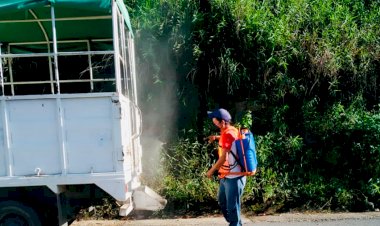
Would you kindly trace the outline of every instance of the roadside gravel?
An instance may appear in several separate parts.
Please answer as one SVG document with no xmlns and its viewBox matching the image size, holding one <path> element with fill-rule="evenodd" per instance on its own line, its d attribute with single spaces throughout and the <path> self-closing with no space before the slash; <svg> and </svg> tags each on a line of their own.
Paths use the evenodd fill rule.
<svg viewBox="0 0 380 226">
<path fill-rule="evenodd" d="M 262 216 L 243 216 L 243 225 L 254 225 L 258 226 L 261 225 L 265 226 L 267 225 L 272 226 L 279 225 L 283 226 L 292 225 L 354 225 L 362 226 L 363 225 L 380 225 L 380 212 L 365 212 L 361 213 L 290 213 Z M 191 226 L 198 225 L 217 226 L 228 225 L 222 216 L 218 216 L 216 217 L 206 217 L 183 219 L 153 219 L 131 220 L 86 220 L 76 221 L 71 224 L 71 226 L 127 226 L 131 225 L 152 226 L 170 226 L 185 225 Z"/>
</svg>

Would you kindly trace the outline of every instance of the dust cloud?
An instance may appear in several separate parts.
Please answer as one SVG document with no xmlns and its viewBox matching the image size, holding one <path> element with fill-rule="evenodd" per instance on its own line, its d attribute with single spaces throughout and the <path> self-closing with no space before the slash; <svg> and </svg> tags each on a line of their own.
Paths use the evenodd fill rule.
<svg viewBox="0 0 380 226">
<path fill-rule="evenodd" d="M 154 181 L 157 176 L 162 166 L 161 157 L 160 159 L 163 146 L 173 136 L 176 126 L 178 110 L 177 109 L 178 104 L 176 100 L 177 84 L 174 62 L 170 60 L 170 49 L 167 43 L 161 43 L 156 47 L 154 42 L 145 42 L 144 48 L 140 47 L 140 52 L 136 52 L 138 61 L 137 68 L 137 81 L 138 87 L 139 103 L 142 113 L 142 117 L 143 131 L 140 139 L 143 151 L 142 161 L 143 167 L 143 175 Z M 148 48 L 154 48 L 152 55 L 148 58 L 143 51 Z M 140 43 L 145 41 L 139 40 Z"/>
</svg>

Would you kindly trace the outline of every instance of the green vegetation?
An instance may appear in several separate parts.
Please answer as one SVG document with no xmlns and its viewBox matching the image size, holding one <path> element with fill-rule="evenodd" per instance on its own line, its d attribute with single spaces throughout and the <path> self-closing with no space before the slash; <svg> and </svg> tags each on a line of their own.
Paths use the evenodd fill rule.
<svg viewBox="0 0 380 226">
<path fill-rule="evenodd" d="M 169 201 L 168 209 L 194 210 L 214 204 L 218 182 L 207 180 L 203 175 L 214 160 L 212 156 L 213 147 L 203 140 L 213 129 L 206 116 L 206 111 L 220 106 L 230 110 L 238 123 L 247 124 L 247 120 L 240 116 L 249 114 L 252 118 L 248 122 L 257 139 L 257 148 L 260 167 L 257 175 L 249 179 L 244 194 L 244 206 L 248 212 L 283 211 L 296 208 L 304 209 L 362 211 L 380 207 L 380 84 L 380 1 L 334 0 L 207 0 L 192 1 L 184 0 L 150 1 L 126 0 L 135 27 L 139 71 L 145 87 L 149 87 L 141 97 L 142 111 L 151 114 L 160 114 L 157 108 L 148 107 L 158 99 L 156 94 L 171 91 L 175 94 L 169 99 L 178 110 L 175 127 L 167 126 L 165 120 L 161 121 L 159 136 L 166 135 L 171 138 L 164 147 L 161 161 L 163 168 L 157 178 L 149 178 Z"/>
</svg>

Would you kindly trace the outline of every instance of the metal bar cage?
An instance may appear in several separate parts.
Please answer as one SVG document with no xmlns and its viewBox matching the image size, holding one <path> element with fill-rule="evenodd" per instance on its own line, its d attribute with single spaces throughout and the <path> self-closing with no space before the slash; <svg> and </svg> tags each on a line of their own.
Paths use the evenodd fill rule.
<svg viewBox="0 0 380 226">
<path fill-rule="evenodd" d="M 44 41 L 0 43 L 0 68 L 1 96 L 11 96 L 40 94 L 83 93 L 106 92 L 116 92 L 126 96 L 136 103 L 135 90 L 135 61 L 132 35 L 125 25 L 122 13 L 115 2 L 113 2 L 111 15 L 56 18 L 54 6 L 50 6 L 51 18 L 47 19 L 40 19 L 33 10 L 27 10 L 34 19 L 1 20 L 0 23 L 34 23 L 38 25 L 44 37 Z M 67 21 L 109 21 L 109 26 L 113 27 L 109 38 L 65 40 L 58 39 L 60 32 L 56 23 L 63 23 Z M 46 22 L 51 23 L 51 27 L 46 26 Z M 48 35 L 48 28 L 51 35 L 51 39 Z"/>
</svg>

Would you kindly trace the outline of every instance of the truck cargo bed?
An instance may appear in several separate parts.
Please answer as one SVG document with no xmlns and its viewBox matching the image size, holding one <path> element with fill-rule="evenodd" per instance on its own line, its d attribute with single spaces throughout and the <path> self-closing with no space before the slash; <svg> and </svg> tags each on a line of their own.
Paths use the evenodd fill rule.
<svg viewBox="0 0 380 226">
<path fill-rule="evenodd" d="M 129 103 L 127 99 L 111 93 L 95 93 L 91 94 L 32 95 L 9 97 L 1 99 L 2 120 L 0 120 L 0 171 L 0 186 L 13 186 L 50 185 L 53 190 L 56 185 L 79 184 L 98 184 L 102 187 L 107 186 L 101 184 L 120 184 L 123 188 L 131 182 L 133 174 L 138 174 L 134 172 L 133 163 L 133 151 L 133 141 L 130 126 L 121 126 L 130 123 Z M 123 195 L 118 194 L 115 198 L 124 200 Z"/>
</svg>

